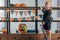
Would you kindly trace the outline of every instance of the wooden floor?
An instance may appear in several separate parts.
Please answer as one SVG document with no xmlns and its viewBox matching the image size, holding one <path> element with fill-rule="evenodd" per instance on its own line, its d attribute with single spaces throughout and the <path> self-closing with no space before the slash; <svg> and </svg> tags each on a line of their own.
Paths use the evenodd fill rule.
<svg viewBox="0 0 60 40">
<path fill-rule="evenodd" d="M 43 34 L 36 34 L 38 35 L 34 34 L 21 34 L 23 35 L 19 34 L 10 34 L 8 35 L 4 34 L 0 34 L 0 40 L 42 40 L 43 38 Z M 52 34 L 52 40 L 60 40 L 60 34 Z"/>
</svg>

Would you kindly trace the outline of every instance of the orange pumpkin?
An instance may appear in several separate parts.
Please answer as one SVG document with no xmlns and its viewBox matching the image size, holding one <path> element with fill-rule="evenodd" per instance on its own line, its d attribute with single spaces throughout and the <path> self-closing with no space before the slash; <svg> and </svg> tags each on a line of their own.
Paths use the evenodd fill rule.
<svg viewBox="0 0 60 40">
<path fill-rule="evenodd" d="M 16 4 L 15 2 L 14 7 L 19 7 L 21 5 L 17 3 Z"/>
<path fill-rule="evenodd" d="M 5 19 L 3 16 L 2 19 L 3 23 Z"/>
<path fill-rule="evenodd" d="M 11 23 L 14 19 L 15 18 L 10 18 L 9 20 Z"/>
<path fill-rule="evenodd" d="M 27 32 L 27 28 L 26 24 L 19 24 L 18 27 L 18 33 L 23 34 L 25 34 Z"/>
<path fill-rule="evenodd" d="M 10 9 L 8 7 L 6 10 L 6 13 L 9 13 L 10 11 Z"/>
<path fill-rule="evenodd" d="M 20 7 L 26 7 L 26 5 L 27 4 L 24 3 L 20 4 Z"/>
<path fill-rule="evenodd" d="M 27 17 L 28 23 L 30 21 L 30 17 Z"/>
<path fill-rule="evenodd" d="M 35 13 L 35 10 L 32 10 L 33 14 Z"/>
<path fill-rule="evenodd" d="M 19 22 L 23 21 L 22 20 L 22 18 L 18 18 Z"/>
<path fill-rule="evenodd" d="M 2 29 L 3 34 L 4 33 L 7 33 L 7 30 L 6 29 Z"/>
<path fill-rule="evenodd" d="M 38 20 L 38 16 L 34 16 L 36 17 L 34 18 Z"/>
</svg>

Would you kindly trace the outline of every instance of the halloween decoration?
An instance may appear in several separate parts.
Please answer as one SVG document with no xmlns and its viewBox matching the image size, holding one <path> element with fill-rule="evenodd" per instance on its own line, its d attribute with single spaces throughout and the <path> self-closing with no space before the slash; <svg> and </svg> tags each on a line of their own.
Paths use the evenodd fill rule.
<svg viewBox="0 0 60 40">
<path fill-rule="evenodd" d="M 11 14 L 15 13 L 14 12 L 13 8 L 11 11 Z"/>
<path fill-rule="evenodd" d="M 41 19 L 43 16 L 43 14 L 38 15 L 40 16 Z"/>
<path fill-rule="evenodd" d="M 14 7 L 14 5 L 12 4 L 10 4 L 10 7 Z"/>
<path fill-rule="evenodd" d="M 19 11 L 14 11 L 17 16 L 18 12 Z"/>
<path fill-rule="evenodd" d="M 27 17 L 28 23 L 30 21 L 30 17 Z"/>
<path fill-rule="evenodd" d="M 31 14 L 31 11 L 28 11 L 29 15 Z"/>
<path fill-rule="evenodd" d="M 18 21 L 21 22 L 22 20 L 22 18 L 18 18 Z"/>
<path fill-rule="evenodd" d="M 27 25 L 25 24 L 19 24 L 18 27 L 18 33 L 23 34 L 25 34 L 27 31 Z"/>
<path fill-rule="evenodd" d="M 26 5 L 27 4 L 24 3 L 20 4 L 20 7 L 26 7 Z"/>
<path fill-rule="evenodd" d="M 24 14 L 23 13 L 23 11 L 19 11 L 20 15 Z"/>
<path fill-rule="evenodd" d="M 2 20 L 3 23 L 5 19 L 4 17 L 1 18 Z"/>
<path fill-rule="evenodd" d="M 31 18 L 33 21 L 34 17 L 34 16 L 32 16 Z"/>
<path fill-rule="evenodd" d="M 6 13 L 9 13 L 10 11 L 10 9 L 8 7 L 6 10 Z"/>
<path fill-rule="evenodd" d="M 7 29 L 4 27 L 2 27 L 2 33 L 7 33 Z"/>
<path fill-rule="evenodd" d="M 35 10 L 32 10 L 33 15 L 35 12 Z"/>
<path fill-rule="evenodd" d="M 36 17 L 34 18 L 38 20 L 38 16 L 34 16 Z"/>
<path fill-rule="evenodd" d="M 14 7 L 19 7 L 21 5 L 17 3 L 16 4 L 15 2 Z"/>
<path fill-rule="evenodd" d="M 10 20 L 11 23 L 14 19 L 15 18 L 13 18 L 8 19 Z"/>
<path fill-rule="evenodd" d="M 26 16 L 27 15 L 27 11 L 24 11 L 24 15 Z"/>
<path fill-rule="evenodd" d="M 17 18 L 14 18 L 14 21 L 17 21 Z"/>
</svg>

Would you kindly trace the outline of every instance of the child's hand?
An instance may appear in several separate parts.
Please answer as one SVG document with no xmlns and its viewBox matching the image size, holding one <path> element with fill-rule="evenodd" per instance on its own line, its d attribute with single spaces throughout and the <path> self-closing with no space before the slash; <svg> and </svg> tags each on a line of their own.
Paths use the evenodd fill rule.
<svg viewBox="0 0 60 40">
<path fill-rule="evenodd" d="M 42 9 L 44 8 L 40 7 L 41 10 L 44 10 Z"/>
<path fill-rule="evenodd" d="M 44 22 L 39 25 L 42 26 L 46 23 Z"/>
<path fill-rule="evenodd" d="M 41 23 L 40 26 L 43 26 L 43 23 Z"/>
</svg>

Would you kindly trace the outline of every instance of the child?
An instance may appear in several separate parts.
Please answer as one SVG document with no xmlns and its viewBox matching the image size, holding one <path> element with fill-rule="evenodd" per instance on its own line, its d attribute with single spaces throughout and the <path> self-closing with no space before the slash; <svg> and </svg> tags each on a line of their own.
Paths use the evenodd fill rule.
<svg viewBox="0 0 60 40">
<path fill-rule="evenodd" d="M 48 40 L 51 40 L 51 8 L 50 1 L 47 1 L 45 4 L 45 8 L 44 10 L 41 6 L 40 8 L 44 14 L 43 15 L 43 19 L 41 24 L 39 25 L 43 26 L 44 30 L 45 29 Z"/>
</svg>

